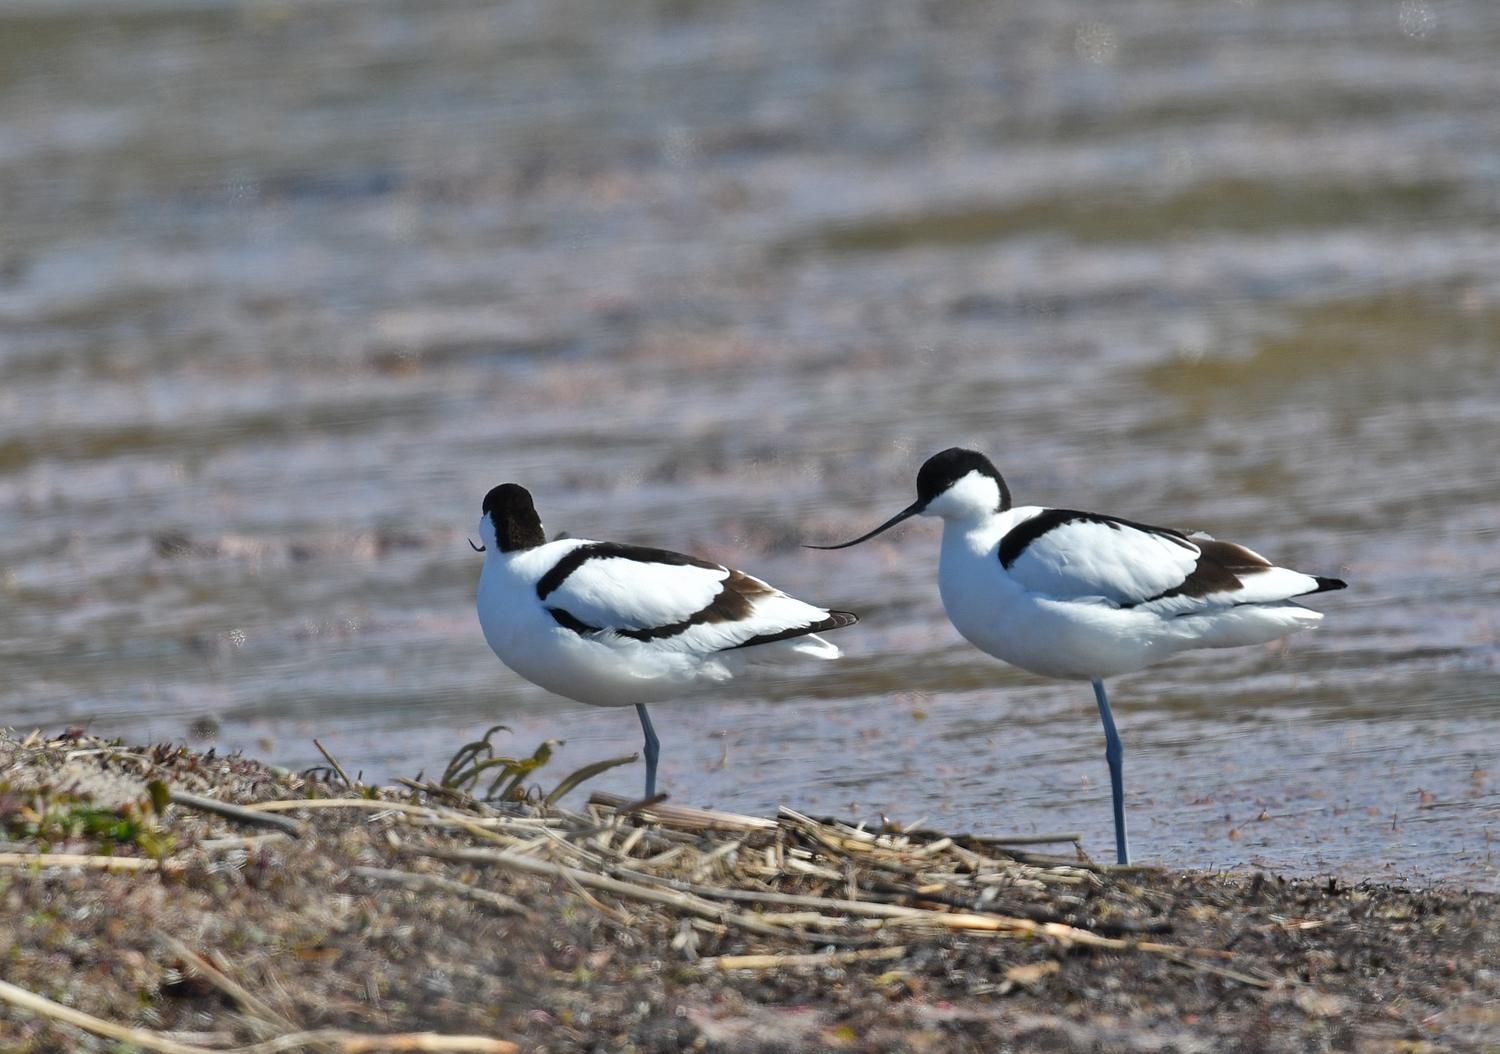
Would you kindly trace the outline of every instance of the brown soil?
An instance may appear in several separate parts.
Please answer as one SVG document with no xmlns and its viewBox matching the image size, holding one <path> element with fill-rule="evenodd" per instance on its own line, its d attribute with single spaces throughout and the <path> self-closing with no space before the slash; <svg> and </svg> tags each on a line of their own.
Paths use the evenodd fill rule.
<svg viewBox="0 0 1500 1054">
<path fill-rule="evenodd" d="M 90 739 L 0 736 L 0 853 L 154 856 L 163 863 L 124 873 L 15 860 L 0 866 L 0 979 L 76 1010 L 189 1045 L 224 1050 L 311 1028 L 383 1035 L 431 1032 L 509 1038 L 527 1052 L 808 1051 L 1500 1051 L 1500 923 L 1494 894 L 1324 884 L 1259 874 L 1202 874 L 1105 867 L 935 832 L 867 831 L 787 813 L 773 821 L 655 805 L 624 815 L 603 795 L 582 816 L 537 804 L 487 805 L 441 789 L 369 788 L 279 772 L 253 761 L 168 747 L 124 748 Z M 0 1051 L 127 1050 L 74 1026 L 0 1000 Z M 274 812 L 300 822 L 300 838 L 175 803 L 155 812 L 149 783 L 235 803 L 341 798 L 346 804 Z"/>
</svg>

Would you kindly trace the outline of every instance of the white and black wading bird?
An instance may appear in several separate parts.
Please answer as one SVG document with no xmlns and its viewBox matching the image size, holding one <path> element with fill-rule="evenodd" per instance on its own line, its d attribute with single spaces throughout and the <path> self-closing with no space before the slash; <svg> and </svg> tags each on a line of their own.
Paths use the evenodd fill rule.
<svg viewBox="0 0 1500 1054">
<path fill-rule="evenodd" d="M 478 588 L 477 609 L 482 631 L 495 654 L 517 674 L 559 695 L 593 706 L 635 706 L 645 735 L 646 797 L 654 797 L 659 744 L 645 705 L 688 694 L 695 684 L 729 681 L 746 659 L 838 658 L 840 649 L 814 634 L 854 624 L 856 615 L 806 604 L 751 576 L 699 558 L 656 548 L 572 538 L 547 542 L 529 491 L 509 482 L 493 488 L 483 499 L 480 530 L 486 557 Z"/>
<path fill-rule="evenodd" d="M 1013 507 L 1008 486 L 988 458 L 975 451 L 952 447 L 928 459 L 917 474 L 917 501 L 874 530 L 843 545 L 810 547 L 835 550 L 862 542 L 915 515 L 939 516 L 944 521 L 939 570 L 940 591 L 947 614 L 959 633 L 983 652 L 1042 676 L 1092 681 L 1106 737 L 1119 863 L 1130 862 L 1123 804 L 1122 748 L 1102 682 L 1103 677 L 1136 671 L 1186 649 L 1263 644 L 1317 623 L 1323 615 L 1291 601 L 1293 597 L 1345 588 L 1346 582 L 1278 567 L 1243 546 L 1100 514 L 1055 508 Z"/>
</svg>

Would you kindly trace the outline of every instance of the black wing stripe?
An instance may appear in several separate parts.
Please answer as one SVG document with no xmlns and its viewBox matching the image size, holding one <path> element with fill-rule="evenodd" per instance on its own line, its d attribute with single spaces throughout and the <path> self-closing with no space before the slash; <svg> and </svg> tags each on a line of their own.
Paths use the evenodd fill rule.
<svg viewBox="0 0 1500 1054">
<path fill-rule="evenodd" d="M 1265 572 L 1273 569 L 1273 564 L 1251 551 L 1234 543 L 1202 538 L 1195 540 L 1201 554 L 1194 569 L 1179 585 L 1141 601 L 1120 604 L 1125 608 L 1177 596 L 1201 598 L 1220 593 L 1230 593 L 1243 587 L 1242 576 Z"/>
<path fill-rule="evenodd" d="M 760 581 L 735 570 L 730 570 L 719 592 L 710 604 L 687 618 L 676 623 L 643 629 L 617 629 L 618 634 L 645 642 L 679 635 L 698 624 L 743 621 L 753 613 L 754 603 L 753 598 L 772 595 L 776 590 Z"/>
<path fill-rule="evenodd" d="M 853 613 L 830 610 L 828 618 L 818 622 L 771 633 L 757 635 L 745 641 L 721 650 L 733 650 L 770 643 L 828 630 L 846 627 L 858 621 L 858 617 Z M 667 627 L 660 627 L 653 630 L 616 630 L 620 635 L 646 642 L 652 640 L 676 635 L 707 618 L 694 621 L 690 620 Z M 601 628 L 588 625 L 564 609 L 549 606 L 548 611 L 559 625 L 581 635 L 600 632 Z"/>
<path fill-rule="evenodd" d="M 571 575 L 591 559 L 622 558 L 639 562 L 681 566 L 693 566 L 713 570 L 723 569 L 719 565 L 697 558 L 672 551 L 612 542 L 601 542 L 579 546 L 562 557 L 537 583 L 536 590 L 539 599 L 543 601 Z"/>
<path fill-rule="evenodd" d="M 564 609 L 556 607 L 548 607 L 547 610 L 559 625 L 581 635 L 595 632 L 599 632 L 600 628 L 588 625 Z"/>
<path fill-rule="evenodd" d="M 1005 569 L 1010 569 L 1030 544 L 1055 528 L 1074 522 L 1101 523 L 1117 530 L 1128 527 L 1163 538 L 1187 549 L 1198 549 L 1200 544 L 1190 541 L 1182 531 L 1157 527 L 1106 515 L 1065 509 L 1048 509 L 1015 526 L 1002 538 L 999 548 L 999 557 Z"/>
<path fill-rule="evenodd" d="M 858 621 L 858 616 L 850 612 L 830 611 L 829 617 L 819 622 L 805 626 L 792 628 L 775 633 L 761 634 L 725 650 L 732 650 L 770 643 L 828 630 L 842 628 L 853 624 Z"/>
<path fill-rule="evenodd" d="M 667 625 L 642 629 L 612 629 L 616 634 L 646 643 L 679 635 L 699 624 L 742 621 L 753 614 L 753 597 L 772 595 L 775 591 L 764 583 L 736 571 L 731 571 L 724 587 L 711 604 L 684 620 Z M 826 630 L 841 628 L 858 622 L 857 616 L 850 612 L 830 611 L 824 620 L 771 633 L 760 634 L 723 650 L 731 650 L 779 641 Z M 589 625 L 562 607 L 547 607 L 548 611 L 559 625 L 581 635 L 600 632 L 602 628 Z"/>
</svg>

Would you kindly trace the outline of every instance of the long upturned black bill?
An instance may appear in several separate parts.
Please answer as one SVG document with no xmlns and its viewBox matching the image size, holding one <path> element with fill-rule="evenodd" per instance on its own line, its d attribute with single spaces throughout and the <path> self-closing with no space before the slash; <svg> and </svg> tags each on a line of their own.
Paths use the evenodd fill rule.
<svg viewBox="0 0 1500 1054">
<path fill-rule="evenodd" d="M 926 508 L 926 502 L 919 500 L 877 528 L 851 541 L 835 545 L 826 546 L 814 545 L 807 545 L 803 547 L 824 550 L 834 550 L 849 547 L 860 543 L 880 534 L 904 520 L 920 513 Z"/>
</svg>

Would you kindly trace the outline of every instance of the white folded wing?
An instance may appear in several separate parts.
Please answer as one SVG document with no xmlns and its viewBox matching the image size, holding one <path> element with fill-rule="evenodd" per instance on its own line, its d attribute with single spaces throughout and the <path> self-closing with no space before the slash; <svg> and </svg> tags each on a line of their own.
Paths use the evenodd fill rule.
<svg viewBox="0 0 1500 1054">
<path fill-rule="evenodd" d="M 757 579 L 725 567 L 698 562 L 671 563 L 655 561 L 644 555 L 611 555 L 607 552 L 584 560 L 541 600 L 562 624 L 579 632 L 599 632 L 601 636 L 632 640 L 664 650 L 704 654 L 761 643 L 760 637 L 781 641 L 829 626 L 829 612 L 791 597 Z"/>
</svg>

